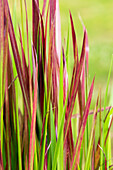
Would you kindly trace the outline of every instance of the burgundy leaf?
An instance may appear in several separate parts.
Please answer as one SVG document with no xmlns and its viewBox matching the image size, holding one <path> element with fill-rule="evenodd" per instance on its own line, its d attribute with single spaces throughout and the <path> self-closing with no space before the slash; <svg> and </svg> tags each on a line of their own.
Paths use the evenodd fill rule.
<svg viewBox="0 0 113 170">
<path fill-rule="evenodd" d="M 73 45 L 74 59 L 77 59 L 78 62 L 78 50 L 77 45 L 76 36 L 74 28 L 74 26 L 72 16 L 70 11 L 70 15 L 71 25 L 72 33 Z M 84 30 L 84 32 L 85 32 L 85 31 Z"/>
<path fill-rule="evenodd" d="M 68 88 L 68 77 L 66 65 L 66 61 L 63 47 L 62 49 L 63 57 L 63 105 L 65 105 L 65 101 L 67 96 Z"/>
<path fill-rule="evenodd" d="M 89 51 L 88 38 L 87 31 L 84 24 L 80 15 L 79 14 L 79 18 L 82 24 L 84 31 L 86 31 L 86 46 L 85 50 L 86 54 L 86 64 L 87 70 L 87 74 L 88 76 L 89 66 Z"/>
</svg>

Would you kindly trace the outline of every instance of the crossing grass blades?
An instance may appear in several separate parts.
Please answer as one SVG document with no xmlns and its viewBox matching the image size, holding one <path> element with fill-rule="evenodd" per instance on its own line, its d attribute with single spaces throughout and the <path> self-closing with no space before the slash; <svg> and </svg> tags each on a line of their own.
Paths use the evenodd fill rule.
<svg viewBox="0 0 113 170">
<path fill-rule="evenodd" d="M 107 96 L 112 64 L 110 67 L 106 92 L 104 106 L 101 105 L 101 94 L 99 91 L 93 111 L 90 111 L 90 107 L 93 96 L 95 76 L 93 79 L 89 89 L 88 86 L 88 76 L 89 72 L 88 67 L 89 48 L 88 43 L 88 37 L 86 29 L 83 23 L 83 29 L 84 33 L 81 54 L 79 57 L 78 53 L 78 49 L 74 25 L 71 12 L 69 12 L 71 33 L 68 33 L 66 46 L 65 48 L 61 46 L 61 31 L 59 5 L 58 0 L 50 0 L 47 2 L 44 0 L 42 11 L 42 13 L 39 8 L 39 0 L 32 0 L 32 33 L 29 34 L 27 5 L 26 0 L 24 0 L 24 7 L 21 0 L 20 0 L 21 8 L 21 26 L 15 26 L 19 24 L 12 20 L 8 2 L 8 0 L 0 0 L 0 169 L 26 169 L 53 170 L 57 169 L 62 170 L 73 169 L 103 169 L 112 168 L 111 147 L 111 142 L 110 131 L 113 119 L 113 107 L 106 107 Z M 68 79 L 68 71 L 69 61 L 68 57 L 73 57 L 74 61 L 72 70 L 71 81 L 69 84 Z M 69 40 L 70 34 L 72 38 L 73 56 L 70 56 L 69 49 Z M 97 137 L 95 133 L 97 124 L 97 116 L 99 116 L 99 137 Z M 89 127 L 89 116 L 92 116 L 92 123 Z M 26 20 L 23 22 L 23 15 L 24 11 Z M 19 104 L 20 98 L 22 103 L 22 109 Z M 103 119 L 102 113 L 105 113 L 106 117 Z M 18 92 L 19 86 L 21 90 Z M 30 38 L 32 39 L 30 43 Z"/>
</svg>

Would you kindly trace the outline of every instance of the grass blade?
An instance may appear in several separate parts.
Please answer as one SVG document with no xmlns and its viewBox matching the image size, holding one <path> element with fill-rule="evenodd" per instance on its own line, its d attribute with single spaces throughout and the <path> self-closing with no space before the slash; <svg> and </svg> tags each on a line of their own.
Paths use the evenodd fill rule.
<svg viewBox="0 0 113 170">
<path fill-rule="evenodd" d="M 36 0 L 36 1 L 35 3 L 35 0 L 33 0 L 32 1 L 32 23 L 33 37 L 33 44 L 37 52 L 37 39 L 39 24 L 39 14 L 37 10 L 36 4 L 37 1 L 37 3 L 39 8 L 39 0 Z"/>
<path fill-rule="evenodd" d="M 61 57 L 60 68 L 60 75 L 59 90 L 59 96 L 58 111 L 58 134 L 60 130 L 59 124 L 60 125 L 61 120 L 63 111 L 63 85 L 62 87 L 63 81 L 63 56 Z M 64 169 L 63 158 L 63 130 L 62 128 L 61 140 L 59 148 L 60 146 L 59 150 L 58 159 L 58 169 L 61 170 L 59 169 L 63 170 Z"/>
<path fill-rule="evenodd" d="M 42 12 L 42 16 L 43 18 L 45 14 L 46 2 L 48 0 L 43 0 L 43 5 Z"/>
<path fill-rule="evenodd" d="M 4 41 L 4 35 L 3 37 L 4 33 L 4 1 L 2 0 L 0 0 L 0 110 L 3 106 L 3 90 L 2 86 L 3 80 L 3 55 Z M 0 141 L 1 147 L 1 154 L 3 150 L 3 109 L 1 110 L 0 121 L 0 135 L 1 143 Z"/>
<path fill-rule="evenodd" d="M 73 45 L 74 59 L 78 60 L 78 50 L 77 45 L 76 36 L 74 28 L 74 26 L 72 16 L 70 11 L 70 17 L 71 25 L 72 33 Z"/>
<path fill-rule="evenodd" d="M 29 170 L 32 170 L 33 168 L 34 155 L 35 145 L 35 130 L 36 120 L 36 116 L 37 102 L 37 84 L 38 86 L 37 82 L 38 68 L 36 65 L 36 70 L 35 83 L 34 96 L 33 107 L 33 111 L 31 124 L 30 137 L 29 152 Z"/>
<path fill-rule="evenodd" d="M 1 141 L 0 143 L 0 169 L 3 170 L 4 169 L 3 166 L 3 161 L 1 149 Z"/>
<path fill-rule="evenodd" d="M 8 80 L 6 76 L 6 81 L 5 96 L 5 102 L 6 106 L 5 104 L 6 110 L 6 119 L 5 117 L 6 121 L 6 139 L 7 143 L 6 141 L 7 154 L 6 158 L 7 162 L 7 165 L 5 166 L 7 166 L 9 170 L 11 170 L 11 135 L 10 122 L 9 107 L 9 103 L 8 88 Z"/>
<path fill-rule="evenodd" d="M 41 150 L 40 158 L 39 165 L 39 169 L 42 170 L 43 170 L 44 165 L 45 153 L 46 140 L 47 130 L 48 116 L 48 112 L 47 114 L 43 121 L 44 121 L 42 129 L 42 136 L 43 140 L 42 141 L 42 145 L 40 146 Z"/>
<path fill-rule="evenodd" d="M 31 75 L 30 61 L 29 50 L 29 41 L 28 28 L 28 18 L 27 9 L 26 0 L 24 0 L 25 5 L 26 19 L 26 25 L 27 39 L 27 49 L 28 59 L 28 63 L 29 77 L 29 90 L 30 102 L 30 106 L 31 110 L 30 110 L 32 114 L 32 107 L 33 103 L 32 100 L 32 88 Z"/>
<path fill-rule="evenodd" d="M 59 64 L 60 66 L 60 62 L 61 50 L 61 28 L 60 15 L 59 4 L 59 0 L 56 0 L 56 49 L 58 57 Z"/>
<path fill-rule="evenodd" d="M 65 143 L 65 142 L 69 126 L 69 125 L 71 118 L 73 110 L 76 97 L 78 89 L 80 77 L 81 75 L 83 65 L 85 56 L 85 42 L 86 38 L 85 40 L 86 36 L 86 34 L 84 31 L 84 35 L 83 46 L 81 56 L 80 61 L 77 68 L 75 76 L 74 83 L 70 99 L 69 106 L 68 108 L 67 106 L 67 110 L 66 115 L 68 115 L 68 117 L 66 121 L 65 122 L 64 126 L 65 130 L 64 133 L 65 131 L 64 140 L 64 145 Z"/>
<path fill-rule="evenodd" d="M 79 162 L 79 157 L 81 145 L 82 141 L 85 128 L 87 120 L 88 114 L 89 114 L 89 110 L 91 102 L 93 90 L 94 84 L 94 79 L 96 78 L 94 78 L 90 88 L 89 94 L 86 105 L 83 118 L 81 127 L 80 132 L 77 139 L 76 145 L 74 151 L 73 158 L 71 164 L 71 169 L 73 169 L 71 170 L 76 169 L 77 165 Z"/>
<path fill-rule="evenodd" d="M 10 13 L 8 4 L 7 0 L 5 0 L 6 4 L 5 12 L 5 16 L 8 17 L 8 27 L 10 39 L 13 52 L 15 62 L 17 71 L 18 73 L 18 75 L 21 87 L 23 94 L 23 98 L 24 96 L 25 103 L 27 107 L 29 118 L 30 116 L 30 104 L 28 96 L 28 94 L 25 82 L 24 83 L 24 78 L 23 74 L 22 69 L 20 58 L 19 52 L 18 49 L 16 40 L 15 36 L 12 22 Z"/>
<path fill-rule="evenodd" d="M 88 148 L 86 161 L 85 166 L 85 170 L 89 169 L 90 164 L 90 160 L 92 151 L 93 145 L 94 142 L 93 142 L 95 138 L 95 130 L 96 124 L 97 114 L 97 110 L 99 98 L 99 94 L 98 96 L 95 108 L 94 113 L 94 115 L 92 123 L 92 128 L 90 137 L 89 142 Z"/>
<path fill-rule="evenodd" d="M 68 97 L 66 99 L 65 105 L 63 110 L 62 119 L 61 118 L 60 129 L 59 128 L 58 139 L 57 139 L 56 147 L 55 146 L 54 159 L 53 159 L 52 170 L 55 170 L 56 169 L 56 165 L 57 165 L 57 158 L 58 158 L 59 149 L 60 147 L 59 146 L 60 146 L 61 139 L 62 139 L 61 136 L 62 135 L 62 130 L 64 125 L 64 119 L 65 119 L 66 107 L 67 106 L 67 102 L 68 102 Z M 67 95 L 68 96 L 68 95 Z"/>
</svg>

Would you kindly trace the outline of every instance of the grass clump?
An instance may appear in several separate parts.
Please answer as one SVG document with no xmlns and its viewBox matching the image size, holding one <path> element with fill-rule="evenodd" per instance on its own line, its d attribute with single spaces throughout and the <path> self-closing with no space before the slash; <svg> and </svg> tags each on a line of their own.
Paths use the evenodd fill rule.
<svg viewBox="0 0 113 170">
<path fill-rule="evenodd" d="M 94 110 L 90 112 L 90 107 L 93 96 L 94 83 L 95 77 L 93 79 L 89 89 L 88 88 L 88 65 L 89 51 L 87 30 L 82 22 L 84 34 L 82 48 L 80 57 L 79 58 L 75 31 L 72 16 L 70 11 L 70 21 L 73 49 L 73 56 L 74 64 L 72 70 L 71 82 L 69 87 L 67 66 L 69 67 L 68 59 L 69 39 L 69 31 L 66 46 L 65 48 L 61 46 L 61 31 L 59 5 L 58 0 L 50 0 L 47 5 L 45 0 L 44 3 L 42 13 L 40 12 L 38 0 L 32 0 L 32 36 L 29 32 L 28 21 L 28 16 L 26 0 L 24 0 L 26 22 L 26 35 L 24 35 L 23 16 L 23 10 L 22 1 L 20 1 L 21 7 L 21 25 L 23 26 L 18 28 L 19 34 L 19 43 L 17 39 L 17 34 L 14 30 L 15 26 L 12 21 L 8 1 L 6 0 L 0 0 L 0 84 L 0 169 L 50 169 L 99 169 L 97 168 L 105 169 L 112 167 L 111 154 L 111 146 L 110 131 L 113 118 L 112 115 L 112 107 L 106 107 L 106 103 L 110 76 L 112 66 L 111 64 L 106 91 L 104 109 L 101 107 L 101 92 L 98 95 Z M 98 114 L 99 116 L 99 135 L 98 140 L 95 133 Z M 92 125 L 89 124 L 89 116 L 93 113 Z M 102 111 L 104 110 L 105 119 L 102 122 Z M 77 115 L 75 105 L 77 103 L 79 112 Z M 21 97 L 22 108 L 20 107 L 19 102 Z M 76 126 L 72 121 L 77 119 Z M 31 36 L 32 38 L 31 44 L 29 40 Z M 107 109 L 109 113 L 105 113 Z"/>
</svg>

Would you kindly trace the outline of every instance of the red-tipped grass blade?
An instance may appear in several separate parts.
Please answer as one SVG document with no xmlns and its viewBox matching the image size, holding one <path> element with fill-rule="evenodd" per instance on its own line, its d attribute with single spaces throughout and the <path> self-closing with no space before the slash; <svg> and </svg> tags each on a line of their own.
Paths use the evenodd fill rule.
<svg viewBox="0 0 113 170">
<path fill-rule="evenodd" d="M 84 32 L 83 46 L 82 49 L 80 61 L 77 67 L 76 73 L 74 78 L 74 82 L 73 86 L 72 91 L 69 102 L 69 107 L 67 104 L 66 116 L 66 120 L 64 126 L 64 145 L 65 143 L 65 142 L 67 134 L 69 127 L 69 125 L 71 118 L 73 110 L 76 97 L 78 89 L 79 83 L 80 78 L 83 66 L 85 55 L 85 48 L 86 36 L 86 32 Z"/>
<path fill-rule="evenodd" d="M 89 50 L 88 37 L 87 31 L 85 26 L 80 15 L 79 14 L 79 18 L 83 27 L 83 30 L 86 31 L 86 46 L 85 50 L 86 54 L 86 62 L 87 74 L 88 76 L 89 66 Z"/>
<path fill-rule="evenodd" d="M 72 35 L 73 45 L 74 59 L 76 59 L 78 62 L 78 50 L 77 45 L 76 36 L 74 28 L 74 26 L 72 16 L 70 11 L 70 19 L 71 23 Z"/>
<path fill-rule="evenodd" d="M 6 5 L 5 10 L 5 16 L 8 17 L 8 28 L 11 44 L 13 53 L 15 62 L 18 75 L 22 91 L 25 103 L 26 104 L 29 117 L 30 117 L 30 104 L 28 94 L 27 88 L 25 83 L 23 74 L 22 69 L 20 57 L 18 49 L 16 40 L 14 32 L 14 30 L 11 17 L 9 9 L 9 6 L 7 0 L 5 0 L 6 4 L 5 2 Z"/>
<path fill-rule="evenodd" d="M 67 96 L 68 88 L 68 77 L 66 65 L 66 61 L 63 47 L 62 49 L 63 57 L 63 105 L 65 105 L 65 101 Z"/>
<path fill-rule="evenodd" d="M 94 82 L 95 76 L 94 78 L 90 88 L 89 94 L 86 105 L 84 113 L 82 122 L 80 132 L 78 135 L 77 141 L 76 144 L 74 151 L 74 152 L 71 164 L 71 168 L 72 170 L 77 168 L 77 164 L 79 164 L 79 157 L 80 153 L 81 145 L 83 138 L 84 133 L 86 125 L 87 119 L 89 112 L 91 101 L 93 92 Z"/>
</svg>

